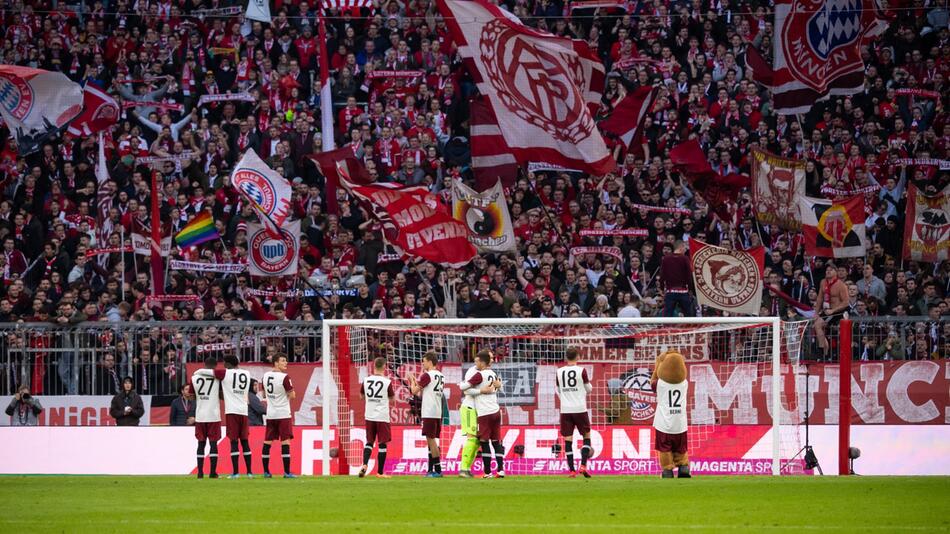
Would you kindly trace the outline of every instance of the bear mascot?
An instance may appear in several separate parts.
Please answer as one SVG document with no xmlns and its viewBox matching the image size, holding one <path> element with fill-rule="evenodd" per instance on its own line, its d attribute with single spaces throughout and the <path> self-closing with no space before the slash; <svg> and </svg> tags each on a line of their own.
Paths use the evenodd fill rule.
<svg viewBox="0 0 950 534">
<path fill-rule="evenodd" d="M 684 358 L 680 353 L 672 350 L 666 350 L 657 358 L 651 378 L 651 385 L 656 393 L 657 403 L 653 424 L 655 431 L 655 447 L 662 470 L 662 478 L 673 478 L 675 469 L 679 478 L 691 478 L 687 450 L 687 413 L 686 409 L 688 388 L 687 369 Z"/>
</svg>

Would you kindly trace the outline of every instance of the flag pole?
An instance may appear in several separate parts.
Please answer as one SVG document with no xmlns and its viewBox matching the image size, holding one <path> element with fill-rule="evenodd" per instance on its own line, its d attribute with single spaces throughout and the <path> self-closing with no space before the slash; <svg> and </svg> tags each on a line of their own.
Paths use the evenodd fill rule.
<svg viewBox="0 0 950 534">
<path fill-rule="evenodd" d="M 320 55 L 320 68 L 321 90 L 320 96 L 321 106 L 321 129 L 323 145 L 323 151 L 333 150 L 335 147 L 334 138 L 332 94 L 330 85 L 329 66 L 330 59 L 327 48 L 327 39 L 325 19 L 326 4 L 321 3 L 321 8 L 318 14 L 318 35 Z"/>
<path fill-rule="evenodd" d="M 126 291 L 125 293 L 126 275 L 126 261 L 124 249 L 126 245 L 124 235 L 124 225 L 120 225 L 120 239 L 122 252 L 120 253 L 122 258 L 121 267 L 121 278 L 120 289 L 122 301 L 125 301 Z M 133 248 L 132 255 L 134 261 L 135 252 Z"/>
<path fill-rule="evenodd" d="M 152 174 L 151 195 L 151 260 L 152 282 L 152 295 L 163 295 L 165 287 L 165 277 L 166 271 L 163 269 L 161 251 L 161 220 L 159 196 L 160 189 L 159 184 L 161 176 L 157 171 L 153 170 Z"/>
</svg>

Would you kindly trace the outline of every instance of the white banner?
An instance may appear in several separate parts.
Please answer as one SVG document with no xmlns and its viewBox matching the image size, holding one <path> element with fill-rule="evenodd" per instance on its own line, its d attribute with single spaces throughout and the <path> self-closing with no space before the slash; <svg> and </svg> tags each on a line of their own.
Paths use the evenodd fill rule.
<svg viewBox="0 0 950 534">
<path fill-rule="evenodd" d="M 151 237 L 135 233 L 131 233 L 132 246 L 136 254 L 150 256 L 151 254 Z M 162 239 L 160 255 L 167 258 L 170 254 L 172 246 L 172 239 L 170 236 Z"/>
<path fill-rule="evenodd" d="M 185 270 L 201 272 L 210 272 L 231 274 L 235 274 L 243 272 L 247 270 L 247 265 L 243 264 L 227 263 L 227 264 L 195 262 L 176 260 L 172 260 L 169 268 L 175 270 Z"/>
<path fill-rule="evenodd" d="M 272 20 L 270 10 L 269 0 L 248 0 L 248 5 L 245 14 L 245 18 L 270 24 Z"/>
<path fill-rule="evenodd" d="M 469 231 L 469 241 L 482 252 L 506 252 L 515 250 L 516 244 L 511 219 L 500 178 L 491 189 L 479 193 L 463 184 L 460 180 L 453 180 L 453 217 L 464 224 Z"/>
<path fill-rule="evenodd" d="M 300 244 L 300 220 L 285 224 L 281 230 L 281 238 L 273 238 L 263 225 L 256 223 L 248 224 L 249 271 L 251 275 L 267 277 L 297 275 Z"/>
</svg>

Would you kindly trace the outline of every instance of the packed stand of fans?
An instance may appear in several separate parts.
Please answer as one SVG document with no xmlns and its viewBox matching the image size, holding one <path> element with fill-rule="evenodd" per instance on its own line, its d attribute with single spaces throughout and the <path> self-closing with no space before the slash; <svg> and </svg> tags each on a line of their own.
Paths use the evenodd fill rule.
<svg viewBox="0 0 950 534">
<path fill-rule="evenodd" d="M 765 4 L 630 2 L 634 12 L 575 10 L 570 18 L 561 1 L 531 0 L 505 6 L 530 26 L 589 41 L 609 71 L 601 112 L 604 116 L 632 89 L 649 83 L 661 86 L 657 104 L 646 120 L 643 141 L 628 149 L 619 139 L 607 137 L 621 169 L 613 176 L 544 172 L 523 174 L 507 195 L 519 245 L 515 255 L 482 255 L 460 270 L 394 258 L 369 214 L 353 198 L 342 198 L 339 213 L 327 214 L 323 177 L 307 156 L 321 151 L 319 45 L 314 4 L 302 2 L 272 4 L 273 24 L 243 23 L 241 16 L 198 18 L 188 15 L 208 2 L 87 2 L 82 16 L 41 1 L 14 0 L 2 13 L 2 62 L 61 71 L 77 82 L 98 84 L 119 100 L 182 104 L 182 112 L 162 105 L 128 108 L 106 139 L 109 177 L 106 219 L 98 218 L 97 139 L 66 136 L 23 158 L 4 129 L 0 213 L 1 321 L 73 325 L 86 321 L 318 320 L 325 317 L 591 317 L 663 315 L 665 283 L 659 275 L 661 259 L 680 240 L 697 239 L 727 247 L 767 246 L 766 280 L 801 302 L 819 308 L 816 290 L 829 262 L 805 256 L 801 236 L 759 224 L 753 217 L 750 193 L 742 194 L 734 220 L 720 220 L 674 171 L 666 154 L 678 142 L 698 136 L 716 171 L 749 173 L 749 149 L 757 145 L 782 156 L 807 159 L 807 194 L 829 197 L 867 190 L 868 257 L 839 261 L 836 266 L 849 286 L 851 316 L 929 316 L 934 322 L 947 313 L 950 262 L 930 266 L 902 261 L 904 203 L 909 180 L 930 191 L 942 190 L 948 175 L 936 168 L 895 166 L 895 158 L 947 158 L 950 145 L 946 82 L 950 69 L 950 36 L 945 8 L 902 9 L 884 37 L 866 47 L 866 90 L 849 98 L 833 98 L 802 117 L 773 115 L 768 93 L 750 81 L 744 50 L 753 45 L 771 56 L 772 24 Z M 453 178 L 470 183 L 467 98 L 476 91 L 431 0 L 392 1 L 371 10 L 330 10 L 327 21 L 336 145 L 350 147 L 377 180 L 428 187 L 448 199 Z M 303 221 L 299 277 L 279 279 L 166 270 L 166 292 L 199 295 L 199 302 L 146 302 L 152 283 L 147 256 L 121 252 L 86 258 L 89 249 L 120 245 L 134 233 L 149 234 L 151 180 L 160 180 L 163 233 L 173 235 L 201 210 L 210 209 L 222 239 L 173 254 L 193 261 L 242 262 L 247 254 L 247 224 L 258 218 L 229 182 L 229 172 L 246 149 L 252 149 L 294 185 L 293 217 Z M 871 333 L 870 359 L 927 358 L 946 355 L 947 333 L 923 321 L 907 334 L 898 336 L 883 326 Z M 154 341 L 110 354 L 114 365 L 155 364 L 157 370 L 180 366 L 188 351 L 165 351 L 176 334 L 168 328 Z M 623 262 L 606 256 L 570 258 L 569 248 L 586 244 L 616 244 L 623 250 Z M 579 228 L 646 228 L 649 237 L 580 238 Z M 251 288 L 281 291 L 293 288 L 346 289 L 303 298 L 247 296 Z M 766 290 L 761 314 L 797 318 L 796 309 Z M 249 92 L 256 101 L 196 104 L 202 94 Z M 185 154 L 194 158 L 151 166 L 136 164 L 136 157 Z M 894 95 L 897 87 L 937 90 L 943 97 L 933 100 Z M 373 70 L 423 70 L 423 76 L 392 79 L 368 76 Z M 643 212 L 631 204 L 688 208 L 692 214 Z M 169 393 L 177 389 L 175 374 L 164 373 Z M 313 360 L 320 355 L 301 350 L 300 360 Z M 128 343 L 120 335 L 108 347 Z"/>
</svg>

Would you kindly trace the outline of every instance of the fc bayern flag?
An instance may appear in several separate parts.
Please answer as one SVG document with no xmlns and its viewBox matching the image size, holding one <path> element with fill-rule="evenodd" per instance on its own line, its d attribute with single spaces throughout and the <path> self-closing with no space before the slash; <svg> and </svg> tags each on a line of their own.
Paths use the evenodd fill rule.
<svg viewBox="0 0 950 534">
<path fill-rule="evenodd" d="M 348 145 L 339 149 L 308 155 L 326 179 L 324 192 L 328 214 L 337 214 L 339 210 L 337 195 L 337 191 L 342 187 L 341 182 L 340 169 L 344 170 L 346 175 L 345 179 L 350 182 L 361 185 L 373 183 L 363 162 L 356 158 Z"/>
<path fill-rule="evenodd" d="M 866 243 L 864 198 L 861 194 L 842 201 L 833 201 L 802 196 L 799 203 L 806 251 L 807 255 L 829 258 L 862 257 L 866 255 Z"/>
<path fill-rule="evenodd" d="M 614 171 L 616 164 L 595 124 L 592 113 L 599 105 L 605 77 L 603 64 L 584 41 L 560 37 L 524 26 L 513 15 L 484 0 L 438 0 L 437 5 L 480 92 L 487 97 L 504 138 L 518 162 L 544 161 L 598 175 Z"/>
<path fill-rule="evenodd" d="M 114 99 L 93 83 L 87 82 L 83 88 L 83 112 L 70 122 L 67 131 L 75 137 L 90 136 L 107 129 L 117 123 L 119 116 L 119 105 Z"/>
<path fill-rule="evenodd" d="M 602 121 L 598 125 L 602 131 L 616 135 L 629 147 L 636 139 L 646 117 L 652 108 L 658 92 L 658 87 L 640 87 L 627 95 L 624 99 L 620 101 L 608 118 Z"/>
<path fill-rule="evenodd" d="M 61 73 L 10 65 L 0 65 L 0 114 L 17 143 L 19 155 L 23 156 L 37 151 L 45 141 L 58 134 L 82 111 L 83 101 L 83 92 L 80 86 Z"/>
<path fill-rule="evenodd" d="M 759 315 L 763 291 L 763 278 L 765 258 L 765 247 L 756 247 L 745 251 L 724 248 L 708 244 L 695 239 L 690 239 L 689 243 L 694 283 L 699 304 L 736 314 Z"/>
<path fill-rule="evenodd" d="M 805 195 L 805 160 L 795 160 L 781 157 L 759 149 L 751 149 L 752 197 L 756 219 L 765 224 L 775 224 L 782 228 L 798 231 L 801 227 L 798 199 Z"/>
<path fill-rule="evenodd" d="M 670 151 L 670 158 L 675 168 L 687 181 L 692 189 L 701 195 L 713 212 L 722 220 L 732 220 L 728 205 L 737 203 L 738 195 L 742 188 L 749 187 L 751 183 L 750 178 L 744 175 L 734 174 L 723 176 L 715 172 L 711 167 L 702 148 L 697 140 L 693 139 L 679 144 Z"/>
<path fill-rule="evenodd" d="M 231 178 L 232 185 L 247 199 L 256 210 L 261 221 L 275 239 L 281 235 L 280 230 L 290 213 L 292 189 L 291 184 L 278 173 L 269 167 L 252 149 L 248 149 L 232 173 Z"/>
<path fill-rule="evenodd" d="M 887 28 L 881 9 L 876 0 L 777 0 L 774 4 L 775 20 L 775 35 L 773 39 L 773 59 L 771 67 L 754 46 L 747 49 L 747 61 L 752 70 L 753 79 L 769 88 L 773 92 L 775 111 L 782 114 L 807 113 L 816 101 L 832 95 L 852 95 L 862 90 L 865 78 L 861 47 L 863 40 L 881 35 Z"/>
<path fill-rule="evenodd" d="M 912 183 L 908 186 L 904 235 L 905 240 L 903 255 L 905 259 L 931 263 L 935 263 L 950 259 L 950 186 L 946 186 L 942 192 L 934 195 L 925 195 Z"/>
<path fill-rule="evenodd" d="M 424 259 L 444 266 L 461 267 L 470 262 L 478 253 L 469 239 L 469 232 L 464 224 L 454 219 L 440 203 L 435 195 L 421 191 L 417 188 L 394 188 L 381 185 L 361 185 L 349 184 L 348 189 L 361 200 L 372 206 L 371 211 L 382 223 L 394 225 L 396 235 L 388 236 L 389 241 L 407 255 Z"/>
<path fill-rule="evenodd" d="M 280 234 L 276 237 L 264 226 L 254 223 L 249 223 L 247 237 L 249 274 L 256 276 L 291 276 L 297 274 L 300 245 L 300 221 L 296 220 L 285 225 L 280 230 Z"/>
</svg>

